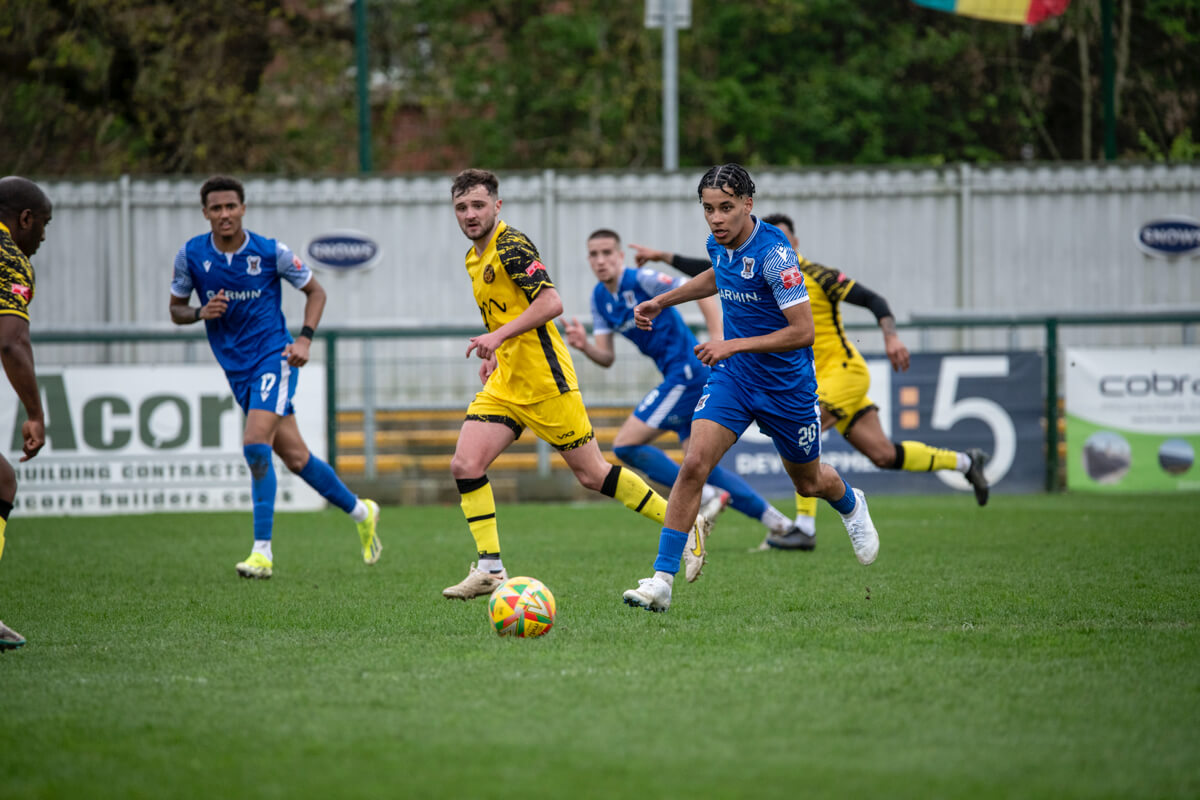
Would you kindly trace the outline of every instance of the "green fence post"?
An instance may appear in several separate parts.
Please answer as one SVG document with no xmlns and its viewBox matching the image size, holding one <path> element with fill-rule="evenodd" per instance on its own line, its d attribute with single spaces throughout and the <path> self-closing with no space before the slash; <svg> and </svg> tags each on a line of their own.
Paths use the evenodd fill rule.
<svg viewBox="0 0 1200 800">
<path fill-rule="evenodd" d="M 326 350 L 326 371 L 327 417 L 326 433 L 327 441 L 327 462 L 335 471 L 337 464 L 336 436 L 337 432 L 337 352 L 337 334 L 333 332 L 325 332 Z"/>
<path fill-rule="evenodd" d="M 1059 400 L 1058 391 L 1057 336 L 1058 318 L 1048 316 L 1045 321 L 1046 349 L 1046 489 L 1050 493 L 1057 490 L 1057 475 L 1059 466 L 1058 451 L 1059 440 L 1058 433 L 1058 406 Z"/>
</svg>

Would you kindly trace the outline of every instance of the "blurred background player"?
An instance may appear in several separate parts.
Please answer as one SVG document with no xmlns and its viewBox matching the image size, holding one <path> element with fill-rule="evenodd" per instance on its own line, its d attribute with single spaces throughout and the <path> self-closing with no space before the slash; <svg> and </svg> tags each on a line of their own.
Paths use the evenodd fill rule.
<svg viewBox="0 0 1200 800">
<path fill-rule="evenodd" d="M 675 307 L 666 309 L 656 318 L 653 330 L 639 330 L 633 318 L 636 305 L 685 284 L 687 278 L 671 277 L 647 268 L 639 270 L 626 267 L 619 234 L 607 228 L 593 232 L 587 242 L 589 264 L 598 281 L 591 298 L 594 340 L 590 340 L 583 325 L 576 318 L 565 324 L 568 343 L 605 368 L 615 362 L 614 332 L 619 332 L 656 363 L 664 381 L 646 395 L 618 431 L 613 449 L 618 458 L 666 487 L 672 487 L 680 469 L 664 451 L 649 444 L 667 430 L 678 434 L 683 452 L 688 449 L 692 415 L 711 370 L 695 356 L 696 338 Z M 701 494 L 701 514 L 711 520 L 727 501 L 736 510 L 765 525 L 772 534 L 786 535 L 793 522 L 758 495 L 739 475 L 715 465 Z M 713 339 L 720 339 L 720 303 L 712 295 L 698 301 Z M 699 575 L 688 572 L 686 579 L 693 582 Z"/>
<path fill-rule="evenodd" d="M 832 466 L 821 462 L 820 414 L 812 351 L 815 327 L 796 253 L 780 230 L 752 216 L 755 183 L 741 165 L 728 164 L 710 168 L 699 182 L 698 193 L 710 232 L 706 245 L 713 266 L 685 285 L 641 303 L 634 309 L 637 326 L 648 331 L 664 308 L 717 293 L 721 299 L 725 339 L 697 345 L 696 354 L 702 363 L 714 367 L 693 416 L 692 439 L 670 497 L 653 575 L 622 594 L 625 603 L 661 613 L 670 607 L 674 575 L 687 537 L 678 526 L 696 513 L 701 488 L 713 468 L 753 421 L 772 441 L 797 492 L 825 499 L 840 513 L 859 562 L 869 566 L 878 555 L 879 539 L 862 492 L 852 488 Z"/>
<path fill-rule="evenodd" d="M 893 442 L 885 433 L 879 419 L 878 408 L 868 397 L 870 378 L 868 366 L 844 329 L 839 307 L 842 301 L 869 309 L 874 314 L 884 337 L 885 352 L 895 372 L 908 370 L 911 355 L 897 334 L 894 317 L 885 298 L 836 270 L 818 264 L 800 256 L 792 219 L 779 213 L 762 217 L 763 221 L 780 228 L 797 254 L 800 268 L 805 275 L 815 329 L 813 352 L 821 409 L 822 432 L 834 426 L 855 449 L 867 456 L 878 469 L 923 472 L 950 470 L 961 472 L 972 486 L 979 506 L 987 503 L 989 487 L 983 470 L 989 456 L 977 447 L 961 452 L 934 447 L 918 441 Z M 760 548 L 814 550 L 816 499 L 796 495 L 796 523 L 786 534 L 768 534 Z M 632 244 L 637 265 L 653 261 L 668 263 L 686 274 L 693 276 L 710 267 L 708 261 Z"/>
<path fill-rule="evenodd" d="M 501 559 L 494 495 L 486 474 L 487 467 L 528 428 L 558 451 L 582 486 L 619 500 L 627 507 L 652 520 L 662 523 L 667 504 L 637 473 L 609 463 L 601 453 L 578 389 L 573 362 L 553 320 L 562 313 L 562 302 L 530 238 L 499 219 L 498 178 L 489 171 L 468 168 L 455 177 L 450 191 L 459 228 L 472 243 L 465 256 L 465 265 L 487 333 L 471 338 L 465 356 L 475 353 L 483 362 L 478 373 L 484 386 L 469 405 L 451 463 L 468 526 L 476 544 L 478 559 L 461 582 L 442 590 L 445 597 L 465 600 L 488 594 L 508 576 Z M 701 540 L 696 512 L 693 508 L 692 537 Z"/>
<path fill-rule="evenodd" d="M 45 237 L 45 229 L 52 216 L 52 204 L 39 186 L 25 178 L 11 176 L 0 179 L 0 358 L 8 380 L 25 410 L 26 419 L 22 424 L 22 462 L 34 458 L 45 443 L 44 419 L 29 332 L 29 307 L 35 292 L 35 275 L 29 259 L 36 253 Z M 7 459 L 0 455 L 0 558 L 4 552 L 6 525 L 16 497 L 17 485 L 15 471 Z M 0 622 L 0 651 L 17 648 L 27 643 L 23 636 Z"/>
<path fill-rule="evenodd" d="M 200 191 L 204 216 L 212 231 L 190 239 L 176 254 L 169 309 L 172 321 L 184 326 L 204 319 L 210 347 L 225 373 L 234 397 L 246 415 L 243 452 L 251 473 L 254 541 L 251 556 L 235 565 L 238 575 L 248 578 L 271 578 L 273 566 L 272 535 L 276 488 L 272 449 L 285 465 L 334 505 L 349 514 L 357 526 L 364 563 L 375 564 L 382 548 L 376 529 L 380 509 L 374 501 L 359 499 L 348 489 L 328 464 L 311 453 L 300 433 L 292 403 L 301 367 L 308 362 L 311 342 L 326 302 L 326 293 L 305 264 L 283 243 L 243 229 L 242 221 L 246 209 L 243 185 L 234 178 L 216 175 L 205 182 Z M 304 326 L 298 338 L 292 340 L 281 307 L 283 279 L 305 294 Z M 199 308 L 188 305 L 193 289 L 203 303 Z"/>
</svg>

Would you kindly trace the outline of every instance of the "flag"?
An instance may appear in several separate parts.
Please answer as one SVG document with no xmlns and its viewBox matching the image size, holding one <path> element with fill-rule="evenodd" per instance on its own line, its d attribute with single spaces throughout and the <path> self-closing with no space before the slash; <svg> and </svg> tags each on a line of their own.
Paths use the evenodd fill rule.
<svg viewBox="0 0 1200 800">
<path fill-rule="evenodd" d="M 1071 0 L 912 0 L 918 5 L 952 13 L 986 20 L 1009 23 L 1031 25 L 1065 12 Z"/>
</svg>

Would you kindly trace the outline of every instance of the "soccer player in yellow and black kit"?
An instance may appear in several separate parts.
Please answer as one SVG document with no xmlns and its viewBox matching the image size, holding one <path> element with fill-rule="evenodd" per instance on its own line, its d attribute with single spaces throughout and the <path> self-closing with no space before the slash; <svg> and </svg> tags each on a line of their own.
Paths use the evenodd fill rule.
<svg viewBox="0 0 1200 800">
<path fill-rule="evenodd" d="M 491 172 L 468 168 L 455 177 L 451 192 L 458 225 L 473 245 L 466 253 L 465 264 L 487 333 L 471 338 L 465 355 L 476 354 L 483 362 L 479 374 L 484 386 L 468 408 L 451 463 L 468 526 L 476 544 L 478 559 L 462 582 L 442 590 L 445 597 L 465 600 L 488 594 L 508 576 L 501 559 L 494 498 L 486 473 L 488 467 L 527 427 L 558 450 L 582 486 L 616 498 L 633 511 L 662 524 L 667 503 L 633 471 L 609 463 L 601 453 L 578 389 L 573 362 L 553 320 L 562 313 L 562 301 L 530 239 L 499 219 L 498 179 Z M 688 544 L 698 540 L 699 532 L 694 524 Z"/>
<path fill-rule="evenodd" d="M 34 274 L 29 258 L 39 249 L 52 213 L 51 203 L 39 186 L 24 178 L 12 176 L 0 179 L 0 359 L 7 377 L 25 410 L 27 419 L 22 423 L 23 455 L 21 461 L 29 460 L 37 454 L 45 442 L 44 419 L 29 333 L 29 306 L 34 294 Z M 0 455 L 0 557 L 3 553 L 7 521 L 15 500 L 17 484 L 14 468 L 4 457 Z M 0 652 L 25 645 L 25 638 L 0 622 Z"/>
<path fill-rule="evenodd" d="M 762 220 L 781 229 L 796 251 L 808 290 L 815 329 L 814 356 L 823 431 L 835 426 L 845 439 L 880 469 L 926 472 L 951 469 L 962 473 L 973 487 L 978 505 L 987 503 L 989 487 L 983 470 L 989 455 L 975 448 L 962 452 L 936 448 L 917 441 L 892 442 L 885 434 L 879 421 L 878 408 L 868 397 L 870 378 L 866 362 L 845 333 L 838 307 L 842 301 L 871 309 L 883 333 L 886 354 L 896 372 L 908 369 L 910 353 L 897 335 L 894 318 L 885 299 L 838 271 L 813 262 L 800 255 L 791 218 L 781 214 L 764 216 Z M 814 550 L 816 500 L 796 495 L 797 520 L 786 534 L 768 534 L 761 548 Z M 712 266 L 707 259 L 696 259 L 632 244 L 637 265 L 660 260 L 692 276 Z"/>
</svg>

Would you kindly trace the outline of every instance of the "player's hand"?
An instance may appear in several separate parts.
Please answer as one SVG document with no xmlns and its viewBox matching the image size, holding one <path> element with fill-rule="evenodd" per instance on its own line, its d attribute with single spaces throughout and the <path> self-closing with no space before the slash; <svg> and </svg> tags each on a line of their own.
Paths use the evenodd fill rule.
<svg viewBox="0 0 1200 800">
<path fill-rule="evenodd" d="M 303 366 L 308 362 L 310 355 L 310 343 L 306 337 L 301 337 L 288 345 L 283 352 L 290 366 L 299 367 Z"/>
<path fill-rule="evenodd" d="M 497 359 L 493 357 L 483 361 L 479 370 L 479 376 L 482 384 L 486 385 L 490 375 L 494 372 L 498 365 Z"/>
<path fill-rule="evenodd" d="M 466 358 L 474 351 L 480 359 L 488 360 L 494 357 L 498 348 L 504 341 L 504 337 L 495 332 L 491 332 L 469 339 L 470 343 L 466 351 Z"/>
<path fill-rule="evenodd" d="M 694 353 L 701 362 L 707 366 L 712 366 L 734 354 L 738 350 L 727 340 L 711 340 L 694 346 Z"/>
<path fill-rule="evenodd" d="M 658 300 L 655 298 L 636 305 L 634 311 L 635 323 L 638 328 L 644 330 L 652 330 L 652 320 L 660 314 L 663 309 Z"/>
<path fill-rule="evenodd" d="M 573 317 L 570 321 L 563 320 L 563 327 L 567 340 L 568 344 L 574 348 L 582 351 L 586 349 L 587 341 L 587 333 L 583 325 L 578 319 Z"/>
<path fill-rule="evenodd" d="M 885 337 L 885 349 L 887 356 L 893 367 L 894 371 L 899 372 L 906 371 L 910 365 L 910 352 L 897 335 L 893 336 Z"/>
<path fill-rule="evenodd" d="M 201 307 L 200 314 L 200 319 L 215 319 L 221 317 L 228 307 L 228 298 L 225 294 L 222 288 L 217 294 Z"/>
<path fill-rule="evenodd" d="M 35 457 L 45 443 L 44 421 L 27 419 L 22 425 L 23 449 L 24 454 L 20 459 L 21 463 Z"/>
<path fill-rule="evenodd" d="M 670 255 L 664 251 L 652 249 L 638 244 L 631 243 L 627 246 L 634 251 L 634 258 L 636 265 L 640 267 L 651 261 L 658 261 L 666 263 L 670 261 Z"/>
</svg>

